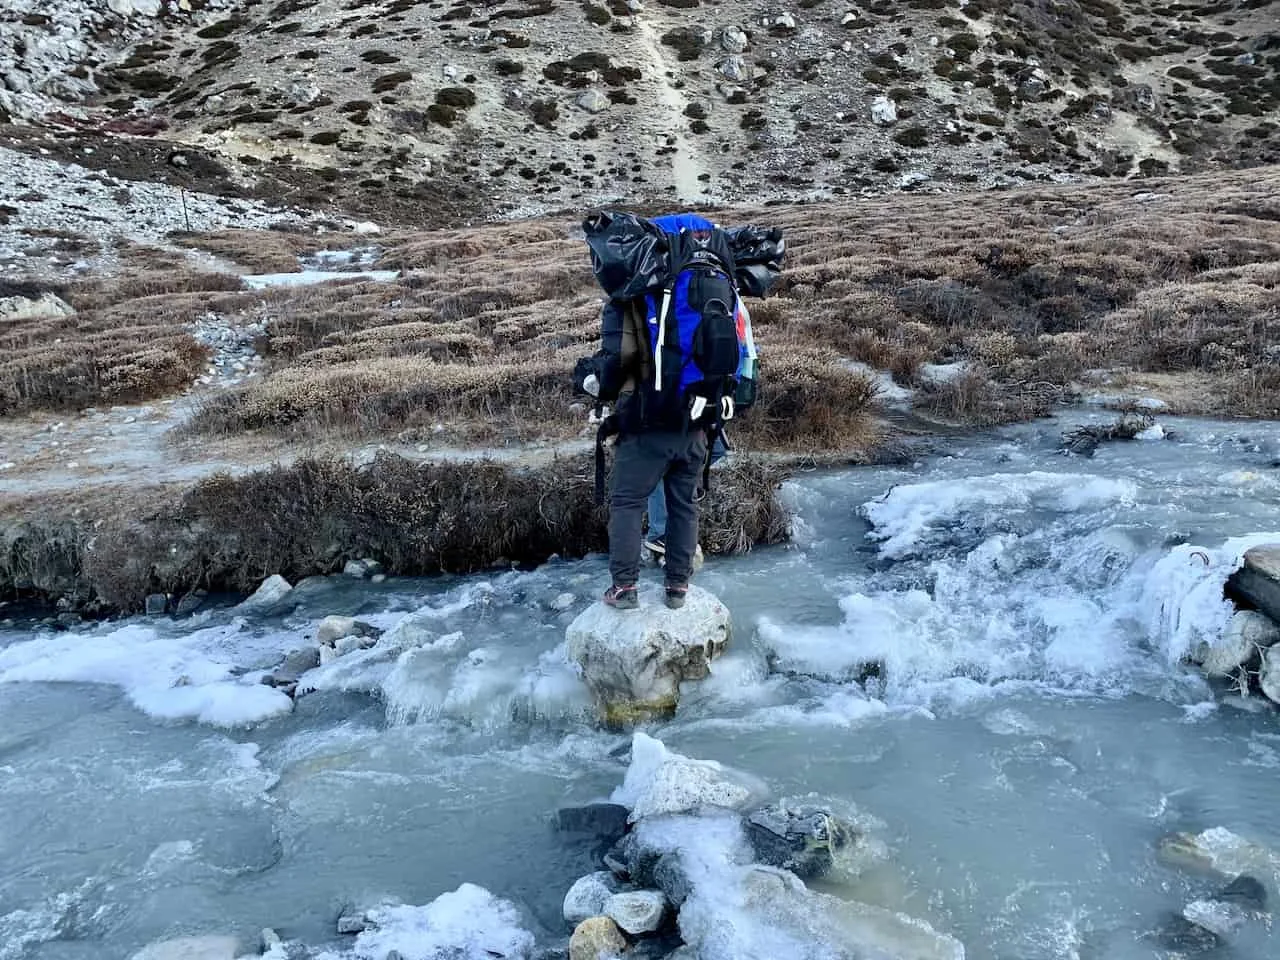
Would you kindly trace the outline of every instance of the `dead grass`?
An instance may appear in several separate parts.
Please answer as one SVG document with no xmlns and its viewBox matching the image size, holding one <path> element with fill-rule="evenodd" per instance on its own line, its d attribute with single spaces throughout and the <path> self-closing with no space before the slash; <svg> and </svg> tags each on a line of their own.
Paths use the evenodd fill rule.
<svg viewBox="0 0 1280 960">
<path fill-rule="evenodd" d="M 168 237 L 175 244 L 197 250 L 201 250 L 241 266 L 254 273 L 283 273 L 300 271 L 299 256 L 314 253 L 325 248 L 328 243 L 343 242 L 342 238 L 298 232 L 229 229 L 220 231 L 201 233 L 175 232 Z"/>
<path fill-rule="evenodd" d="M 841 366 L 846 359 L 862 361 L 917 389 L 919 403 L 935 415 L 983 424 L 1041 415 L 1091 370 L 1193 374 L 1214 377 L 1220 413 L 1265 414 L 1280 313 L 1280 224 L 1274 213 L 1280 167 L 1129 184 L 1079 185 L 959 195 L 917 196 L 731 211 L 720 219 L 775 224 L 787 231 L 791 259 L 773 297 L 753 305 L 764 383 L 759 409 L 736 425 L 744 443 L 752 448 L 808 452 L 867 440 L 868 384 Z M 258 428 L 292 436 L 396 433 L 439 422 L 460 438 L 563 436 L 581 426 L 567 417 L 571 360 L 595 348 L 599 302 L 585 250 L 568 220 L 550 220 L 382 236 L 382 266 L 406 271 L 398 284 L 349 283 L 253 293 L 233 292 L 234 278 L 194 273 L 154 251 L 131 251 L 141 268 L 121 284 L 80 284 L 66 294 L 84 313 L 75 323 L 26 331 L 4 342 L 25 351 L 68 346 L 112 329 L 115 340 L 158 336 L 207 309 L 256 310 L 272 319 L 260 350 L 272 363 L 267 377 L 208 404 L 194 429 L 215 434 Z M 290 233 L 229 233 L 182 239 L 230 255 L 256 248 L 276 268 L 319 239 Z M 64 369 L 88 397 L 106 375 L 79 373 L 81 361 L 50 356 L 25 365 L 41 381 Z M 13 387 L 21 379 L 7 359 L 8 410 L 66 402 L 56 390 Z M 960 381 L 932 388 L 919 382 L 923 364 L 969 361 L 974 373 Z M 183 379 L 191 368 L 185 359 L 155 373 L 153 390 Z M 137 385 L 154 358 L 107 352 L 136 369 L 123 380 Z"/>
<path fill-rule="evenodd" d="M 360 469 L 341 459 L 308 460 L 239 477 L 218 474 L 180 493 L 159 488 L 107 490 L 67 497 L 10 498 L 0 503 L 0 588 L 5 594 L 65 601 L 79 608 L 136 610 L 150 592 L 184 594 L 194 589 L 248 592 L 267 576 L 278 572 L 291 580 L 340 571 L 347 560 L 373 556 L 393 574 L 464 573 L 514 564 L 535 565 L 554 555 L 577 557 L 607 549 L 606 514 L 593 501 L 594 470 L 590 457 L 557 460 L 543 467 L 520 469 L 488 462 L 422 463 L 386 454 Z M 776 495 L 784 476 L 777 468 L 740 458 L 717 474 L 700 523 L 705 552 L 726 555 L 785 540 L 790 534 L 788 518 Z"/>
</svg>

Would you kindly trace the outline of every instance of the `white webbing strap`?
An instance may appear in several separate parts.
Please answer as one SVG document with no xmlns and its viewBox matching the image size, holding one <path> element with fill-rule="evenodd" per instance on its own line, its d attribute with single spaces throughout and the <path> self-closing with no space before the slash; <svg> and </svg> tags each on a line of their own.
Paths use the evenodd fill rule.
<svg viewBox="0 0 1280 960">
<path fill-rule="evenodd" d="M 671 287 L 667 287 L 664 292 L 659 318 L 658 332 L 654 349 L 655 371 L 655 391 L 661 392 L 662 387 L 662 354 L 665 341 L 666 321 L 673 291 Z"/>
</svg>

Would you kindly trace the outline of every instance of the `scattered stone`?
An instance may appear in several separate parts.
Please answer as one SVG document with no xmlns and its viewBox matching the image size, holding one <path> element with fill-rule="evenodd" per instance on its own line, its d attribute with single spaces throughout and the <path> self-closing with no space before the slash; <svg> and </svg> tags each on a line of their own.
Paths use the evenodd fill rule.
<svg viewBox="0 0 1280 960">
<path fill-rule="evenodd" d="M 793 31 L 797 29 L 797 23 L 793 15 L 788 12 L 783 12 L 774 19 L 774 26 L 784 30 Z"/>
<path fill-rule="evenodd" d="M 888 126 L 896 123 L 898 117 L 896 103 L 887 96 L 882 95 L 875 98 L 871 107 L 871 115 L 873 122 L 879 125 Z"/>
<path fill-rule="evenodd" d="M 321 665 L 321 652 L 319 648 L 309 647 L 295 650 L 288 654 L 282 664 L 274 670 L 271 676 L 277 686 L 284 686 L 291 683 L 296 683 L 302 675 Z"/>
<path fill-rule="evenodd" d="M 317 643 L 324 645 L 335 645 L 338 640 L 347 637 L 370 638 L 376 639 L 382 635 L 383 631 L 367 623 L 344 616 L 332 615 L 324 618 L 318 626 L 316 636 Z"/>
<path fill-rule="evenodd" d="M 1155 931 L 1151 938 L 1161 947 L 1173 952 L 1173 957 L 1180 958 L 1213 951 L 1222 946 L 1222 941 L 1216 934 L 1181 915 L 1173 915 Z"/>
<path fill-rule="evenodd" d="M 629 812 L 627 807 L 617 803 L 599 802 L 576 807 L 566 807 L 558 810 L 556 816 L 556 828 L 563 832 L 587 834 L 606 840 L 613 841 L 619 838 L 626 832 Z"/>
<path fill-rule="evenodd" d="M 166 594 L 159 593 L 148 595 L 145 600 L 145 614 L 148 616 L 158 616 L 162 615 L 166 612 L 168 604 L 168 598 Z"/>
<path fill-rule="evenodd" d="M 805 880 L 821 877 L 831 870 L 836 853 L 850 846 L 857 838 L 853 828 L 821 810 L 789 810 L 779 805 L 772 805 L 755 812 L 746 818 L 745 829 L 759 862 L 788 870 Z"/>
<path fill-rule="evenodd" d="M 383 571 L 382 565 L 374 559 L 365 558 L 358 560 L 348 561 L 345 565 L 343 571 L 344 575 L 359 579 L 363 579 Z"/>
<path fill-rule="evenodd" d="M 728 609 L 713 595 L 698 587 L 690 587 L 685 607 L 676 611 L 666 608 L 660 587 L 646 585 L 640 589 L 640 610 L 617 611 L 598 601 L 586 610 L 569 626 L 566 636 L 569 657 L 578 664 L 606 723 L 624 725 L 675 712 L 681 682 L 703 679 L 709 674 L 709 662 L 723 652 L 732 631 Z"/>
<path fill-rule="evenodd" d="M 569 960 L 613 960 L 627 948 L 627 941 L 613 920 L 602 915 L 585 920 L 575 929 L 570 941 L 569 950 Z"/>
<path fill-rule="evenodd" d="M 264 608 L 281 601 L 293 588 L 284 577 L 277 574 L 267 578 L 253 595 L 240 604 L 240 608 Z"/>
<path fill-rule="evenodd" d="M 1214 827 L 1198 834 L 1176 833 L 1164 837 L 1158 842 L 1157 851 L 1159 858 L 1169 864 L 1202 872 L 1232 878 L 1245 874 L 1261 873 L 1265 875 L 1280 868 L 1280 859 L 1271 851 L 1221 827 Z"/>
<path fill-rule="evenodd" d="M 57 319 L 74 314 L 75 310 L 54 294 L 47 292 L 35 297 L 19 296 L 0 297 L 0 323 L 41 319 Z"/>
<path fill-rule="evenodd" d="M 1249 921 L 1249 913 L 1239 905 L 1215 900 L 1197 900 L 1187 904 L 1183 911 L 1183 918 L 1220 938 L 1229 939 L 1239 932 Z"/>
<path fill-rule="evenodd" d="M 363 914 L 342 914 L 337 921 L 337 933 L 344 935 L 353 935 L 358 934 L 366 930 L 369 926 L 368 922 Z"/>
<path fill-rule="evenodd" d="M 721 74 L 731 80 L 743 80 L 747 74 L 747 67 L 745 57 L 735 54 L 728 57 L 718 65 L 718 69 Z"/>
<path fill-rule="evenodd" d="M 625 933 L 636 936 L 656 931 L 661 925 L 667 909 L 667 900 L 661 892 L 652 890 L 617 893 L 608 899 L 604 906 L 603 913 L 615 922 Z"/>
<path fill-rule="evenodd" d="M 608 109 L 610 102 L 607 96 L 599 90 L 594 88 L 581 93 L 576 102 L 581 109 L 593 114 L 600 113 Z"/>
<path fill-rule="evenodd" d="M 612 873 L 605 871 L 586 875 L 574 882 L 564 898 L 562 910 L 565 921 L 573 927 L 591 917 L 605 914 L 605 905 L 618 891 L 618 885 Z"/>
<path fill-rule="evenodd" d="M 741 28 L 734 26 L 726 27 L 721 36 L 721 46 L 727 52 L 733 54 L 741 54 L 748 48 L 749 40 L 748 36 Z"/>
<path fill-rule="evenodd" d="M 203 589 L 196 589 L 184 595 L 178 602 L 175 611 L 175 615 L 180 617 L 189 615 L 195 613 L 207 597 L 208 593 Z"/>
</svg>

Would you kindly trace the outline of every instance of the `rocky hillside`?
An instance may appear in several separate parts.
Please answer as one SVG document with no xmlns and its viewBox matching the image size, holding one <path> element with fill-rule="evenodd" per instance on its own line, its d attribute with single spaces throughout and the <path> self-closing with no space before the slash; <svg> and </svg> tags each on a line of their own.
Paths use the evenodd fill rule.
<svg viewBox="0 0 1280 960">
<path fill-rule="evenodd" d="M 484 211 L 513 215 L 618 198 L 722 202 L 835 195 L 907 187 L 1010 184 L 1026 180 L 1128 176 L 1280 162 L 1280 23 L 1271 0 L 773 0 L 144 0 L 7 0 L 0 14 L 0 122 L 17 149 L 74 153 L 81 163 L 144 178 L 182 149 L 202 161 L 204 189 L 279 195 L 309 206 L 331 202 L 406 221 Z M 94 151 L 92 140 L 116 136 L 114 151 Z"/>
</svg>

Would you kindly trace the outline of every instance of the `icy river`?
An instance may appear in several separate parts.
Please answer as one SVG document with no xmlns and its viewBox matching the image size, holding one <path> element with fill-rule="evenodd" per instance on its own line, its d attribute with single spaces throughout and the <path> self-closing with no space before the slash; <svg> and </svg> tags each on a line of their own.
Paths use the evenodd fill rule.
<svg viewBox="0 0 1280 960">
<path fill-rule="evenodd" d="M 954 441 L 911 466 L 799 474 L 784 491 L 798 515 L 794 544 L 708 564 L 698 580 L 732 609 L 735 637 L 708 681 L 688 687 L 676 718 L 646 731 L 683 755 L 717 761 L 761 779 L 775 797 L 815 801 L 858 824 L 884 852 L 859 875 L 828 884 L 829 891 L 911 915 L 958 939 L 975 960 L 1130 960 L 1173 955 L 1143 936 L 1222 883 L 1157 856 L 1162 836 L 1224 827 L 1265 851 L 1280 851 L 1280 712 L 1208 681 L 1182 658 L 1196 641 L 1216 638 L 1229 612 L 1220 587 L 1246 545 L 1280 538 L 1280 425 L 1162 419 L 1163 437 L 1102 445 L 1091 459 L 1058 452 L 1061 430 L 1090 418 L 1079 414 Z M 258 955 L 263 927 L 307 947 L 307 956 L 437 958 L 556 956 L 568 939 L 560 902 L 576 877 L 600 868 L 597 849 L 551 829 L 556 808 L 608 797 L 625 777 L 630 736 L 594 728 L 582 685 L 563 657 L 564 628 L 605 586 L 603 557 L 518 572 L 450 579 L 310 579 L 267 608 L 220 606 L 186 619 L 140 618 L 65 631 L 18 625 L 0 632 L 0 960 L 127 960 L 154 943 L 184 937 L 237 938 L 236 955 Z M 345 614 L 421 641 L 398 661 L 356 652 L 310 674 L 296 703 L 258 680 L 330 614 Z M 421 906 L 378 945 L 335 932 L 341 913 L 388 901 Z M 1257 919 L 1211 956 L 1258 960 L 1280 956 L 1280 931 Z M 1276 901 L 1279 859 L 1265 857 L 1255 874 Z M 730 957 L 779 956 L 739 940 Z"/>
</svg>

